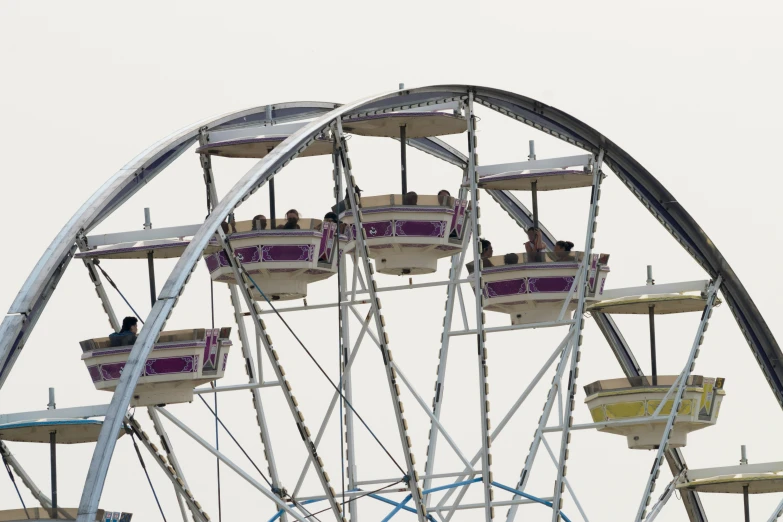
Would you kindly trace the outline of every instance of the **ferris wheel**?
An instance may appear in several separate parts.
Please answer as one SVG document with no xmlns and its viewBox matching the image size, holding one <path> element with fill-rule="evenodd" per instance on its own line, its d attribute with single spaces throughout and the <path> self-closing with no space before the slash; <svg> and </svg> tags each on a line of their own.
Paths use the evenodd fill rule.
<svg viewBox="0 0 783 522">
<path fill-rule="evenodd" d="M 129 521 L 133 514 L 99 508 L 117 439 L 130 438 L 140 460 L 158 465 L 173 486 L 182 520 L 209 521 L 169 434 L 175 428 L 252 487 L 268 506 L 267 520 L 411 520 L 439 522 L 466 520 L 590 520 L 568 475 L 572 435 L 591 429 L 613 435 L 619 447 L 650 451 L 650 466 L 639 472 L 647 477 L 635 511 L 617 515 L 620 520 L 654 520 L 677 492 L 691 521 L 708 521 L 699 493 L 742 493 L 748 521 L 749 494 L 783 492 L 783 463 L 747 464 L 726 468 L 688 469 L 684 454 L 691 431 L 719 429 L 719 411 L 726 394 L 723 376 L 697 374 L 700 351 L 709 349 L 708 329 L 715 307 L 726 302 L 779 402 L 783 407 L 783 354 L 751 298 L 714 244 L 667 190 L 631 156 L 597 131 L 559 110 L 523 96 L 491 88 L 451 85 L 399 90 L 347 104 L 299 102 L 268 105 L 201 121 L 151 146 L 106 182 L 63 228 L 29 276 L 0 327 L 0 387 L 5 383 L 28 339 L 65 270 L 77 258 L 84 266 L 115 334 L 79 340 L 86 372 L 96 389 L 112 393 L 108 405 L 56 408 L 53 392 L 48 410 L 23 412 L 0 410 L 0 453 L 19 498 L 3 494 L 0 521 L 59 519 Z M 626 288 L 607 286 L 610 254 L 598 250 L 602 184 L 609 174 L 618 177 L 707 273 L 703 280 L 655 284 L 650 269 L 646 285 Z M 202 169 L 209 214 L 202 223 L 153 229 L 148 215 L 143 230 L 96 235 L 90 232 L 178 158 L 195 151 Z M 446 298 L 440 345 L 419 349 L 437 367 L 432 395 L 424 397 L 392 351 L 386 323 L 400 319 L 398 311 L 383 307 L 381 294 L 441 286 Z M 236 462 L 169 409 L 219 393 L 252 395 L 246 406 L 260 433 L 260 448 L 241 448 L 249 464 Z M 548 332 L 547 360 L 526 377 L 508 411 L 491 409 L 492 335 L 508 331 L 522 339 L 533 330 Z M 496 112 L 573 146 L 573 155 L 539 159 L 532 139 L 525 157 L 511 163 L 478 163 L 477 125 L 482 111 Z M 333 207 L 323 218 L 276 212 L 274 181 L 292 161 L 320 155 L 331 159 L 333 192 L 325 196 Z M 461 413 L 479 432 L 475 448 L 464 448 L 443 411 L 450 371 L 448 350 L 456 337 L 474 339 L 475 407 Z M 184 331 L 165 328 L 196 269 L 229 288 L 231 309 L 236 325 L 196 325 Z M 353 168 L 348 144 L 351 135 L 399 140 L 401 192 L 365 195 L 359 186 L 365 173 Z M 544 191 L 574 191 L 588 203 L 587 215 L 574 215 L 584 226 L 583 251 L 557 239 L 539 220 L 538 193 Z M 513 482 L 502 481 L 493 475 L 493 464 L 510 458 L 492 447 L 535 389 L 546 390 L 541 417 L 527 429 L 526 451 Z M 148 316 L 124 322 L 116 312 L 109 292 L 126 299 L 101 262 L 123 259 L 146 271 L 152 307 Z M 286 319 L 290 314 L 328 308 L 337 312 L 339 332 L 332 341 L 339 347 L 339 374 L 330 371 Z M 95 445 L 78 508 L 67 508 L 57 494 L 56 448 L 73 442 Z M 656 315 L 691 314 L 694 332 L 679 367 L 659 376 L 656 361 Z M 424 195 L 409 190 L 407 153 L 410 148 L 428 153 L 461 172 L 457 190 Z M 525 250 L 496 256 L 481 230 L 481 192 L 498 203 L 521 229 Z M 278 390 L 308 460 L 294 471 L 275 445 L 266 389 Z M 595 383 L 578 380 L 587 321 L 595 322 L 608 344 L 620 366 Z M 652 366 L 645 374 L 613 319 L 622 313 L 648 316 Z M 13 452 L 13 444 L 42 443 L 51 447 L 51 496 L 35 483 Z M 221 200 L 216 189 L 212 157 L 259 159 Z M 368 437 L 397 471 L 383 478 L 361 476 L 358 471 L 367 457 L 356 437 Z M 372 359 L 383 375 L 370 390 L 356 388 L 355 358 L 363 345 L 380 355 Z M 332 398 L 321 419 L 296 398 L 295 389 L 317 386 Z M 242 221 L 234 213 L 265 184 L 269 191 L 269 212 Z M 380 432 L 358 404 L 357 394 L 377 394 L 376 407 L 390 419 Z M 299 380 L 282 365 L 292 358 L 307 360 L 324 379 L 318 383 Z M 335 302 L 298 304 L 315 285 L 335 285 Z M 177 259 L 161 290 L 156 286 L 155 259 Z M 531 476 L 545 465 L 555 470 L 549 488 L 532 487 Z M 413 418 L 424 418 L 429 429 L 425 446 L 413 444 Z M 245 382 L 224 382 L 231 362 L 245 367 Z M 340 446 L 324 443 L 328 423 L 337 421 L 340 428 Z M 447 277 L 416 284 L 412 277 L 436 272 L 448 266 Z M 457 135 L 468 138 L 464 153 L 438 137 Z M 271 339 L 277 330 L 291 335 L 284 350 Z M 25 505 L 19 486 L 26 487 L 41 506 Z M 530 211 L 516 196 L 524 190 L 533 199 Z M 216 422 L 236 442 L 216 410 L 209 409 Z M 392 284 L 391 276 L 407 276 L 408 284 Z M 775 521 L 783 512 L 783 501 L 768 518 Z M 588 414 L 590 422 L 574 421 L 577 412 Z M 262 376 L 262 360 L 275 374 Z M 385 506 L 387 514 L 376 518 L 377 506 Z M 146 408 L 148 420 L 135 413 Z"/>
</svg>

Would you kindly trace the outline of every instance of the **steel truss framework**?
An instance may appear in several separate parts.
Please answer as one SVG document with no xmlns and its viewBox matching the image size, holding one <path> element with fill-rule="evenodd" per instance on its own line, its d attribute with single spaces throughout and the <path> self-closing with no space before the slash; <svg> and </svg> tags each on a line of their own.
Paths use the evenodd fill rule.
<svg viewBox="0 0 783 522">
<path fill-rule="evenodd" d="M 592 248 L 602 164 L 608 166 L 715 281 L 687 364 L 669 393 L 679 401 L 698 352 L 717 291 L 721 290 L 779 402 L 783 406 L 783 372 L 781 350 L 741 282 L 700 227 L 659 182 L 627 153 L 595 130 L 563 112 L 526 97 L 494 89 L 469 86 L 436 86 L 394 92 L 344 105 L 315 102 L 300 102 L 263 106 L 199 122 L 168 137 L 143 152 L 107 181 L 79 210 L 56 237 L 23 286 L 0 326 L 0 387 L 4 383 L 77 247 L 85 248 L 86 235 L 195 142 L 205 143 L 210 133 L 247 132 L 242 129 L 310 120 L 292 127 L 292 135 L 256 165 L 218 203 L 209 155 L 200 155 L 211 212 L 172 271 L 148 317 L 113 396 L 91 464 L 79 510 L 79 521 L 93 519 L 116 441 L 113 435 L 123 425 L 148 440 L 136 421 L 125 416 L 140 369 L 177 302 L 209 239 L 217 234 L 229 254 L 232 250 L 219 224 L 325 131 L 335 135 L 335 184 L 340 195 L 344 176 L 353 208 L 360 208 L 341 127 L 342 118 L 456 103 L 464 105 L 469 124 L 467 157 L 438 139 L 410 139 L 410 144 L 462 169 L 466 180 L 472 203 L 470 228 L 476 265 L 480 255 L 474 105 L 483 105 L 594 154 L 594 180 L 585 250 Z M 395 502 L 394 514 L 401 509 L 416 512 L 421 522 L 435 515 L 448 522 L 457 509 L 483 508 L 486 521 L 494 517 L 494 506 L 511 506 L 506 519 L 513 521 L 518 505 L 535 501 L 552 505 L 552 521 L 560 518 L 564 491 L 568 490 L 582 516 L 586 518 L 565 475 L 570 431 L 590 426 L 574 426 L 571 418 L 580 353 L 586 267 L 584 262 L 573 288 L 578 292 L 576 320 L 538 326 L 569 325 L 569 333 L 493 432 L 488 418 L 486 333 L 517 328 L 485 329 L 479 294 L 475 301 L 475 330 L 470 329 L 459 277 L 466 253 L 454 256 L 447 286 L 446 309 L 434 398 L 430 410 L 391 357 L 377 293 L 398 288 L 377 288 L 362 236 L 358 237 L 352 288 L 348 290 L 345 266 L 341 263 L 340 301 L 344 373 L 343 399 L 350 402 L 350 366 L 365 335 L 381 350 L 405 457 L 405 487 L 414 509 Z M 169 473 L 185 521 L 188 509 L 197 521 L 206 517 L 192 497 L 158 413 L 169 419 L 281 507 L 282 519 L 303 520 L 301 513 L 289 507 L 280 483 L 261 403 L 261 387 L 281 386 L 310 455 L 292 497 L 296 497 L 309 466 L 314 466 L 323 487 L 322 494 L 339 520 L 343 512 L 316 451 L 328 419 L 340 396 L 337 392 L 316 438 L 312 440 L 265 327 L 259 306 L 250 299 L 251 282 L 242 272 L 240 263 L 229 255 L 238 285 L 232 287 L 232 301 L 248 375 L 249 384 L 213 390 L 247 389 L 251 391 L 272 484 L 271 489 L 259 484 L 164 409 L 148 409 L 167 456 L 145 443 Z M 440 421 L 449 339 L 455 335 L 476 335 L 481 399 L 482 446 L 469 462 Z M 516 489 L 492 481 L 490 445 L 558 356 L 559 361 L 542 416 Z M 432 422 L 423 477 L 417 474 L 401 402 L 398 380 L 413 394 Z M 543 444 L 558 472 L 552 497 L 531 499 L 524 491 L 539 444 Z M 666 444 L 675 413 L 665 417 L 667 427 L 636 518 L 644 518 L 664 456 L 676 476 L 688 469 L 679 450 L 670 450 Z M 593 315 L 627 376 L 641 375 L 640 367 L 610 316 Z M 364 484 L 356 474 L 352 411 L 345 409 L 348 499 Z M 440 434 L 466 465 L 462 472 L 434 474 L 435 452 Z M 507 191 L 487 191 L 523 229 L 532 224 L 530 212 Z M 118 323 L 94 266 L 88 261 L 84 262 L 113 327 Z M 469 483 L 477 481 L 483 483 L 483 503 L 475 505 L 460 504 Z M 691 521 L 707 520 L 696 493 L 682 496 Z M 261 346 L 275 369 L 276 382 L 264 382 L 261 376 Z M 352 349 L 347 323 L 348 311 L 363 323 Z M 256 362 L 242 317 L 251 316 L 256 334 Z M 542 434 L 553 431 L 562 433 L 557 455 Z M 456 302 L 460 304 L 464 330 L 451 331 Z M 493 486 L 513 493 L 512 501 L 493 501 Z M 448 487 L 449 491 L 435 507 L 430 504 L 430 493 Z M 649 516 L 655 517 L 673 490 L 668 486 Z M 432 480 L 453 477 L 454 484 L 433 489 Z M 556 402 L 559 410 L 557 426 L 546 425 Z M 564 406 L 560 394 L 566 371 L 569 376 Z M 356 502 L 348 501 L 351 519 L 359 519 Z M 357 311 L 358 304 L 371 304 L 366 318 Z M 456 487 L 461 487 L 453 505 L 444 505 Z M 21 477 L 27 476 L 14 458 L 13 469 Z M 551 248 L 555 237 L 544 229 L 546 241 Z M 356 301 L 358 293 L 369 293 L 369 299 Z M 480 289 L 480 270 L 472 276 Z M 38 499 L 45 508 L 48 499 L 41 493 Z M 242 311 L 240 293 L 248 311 Z M 39 490 L 22 478 L 33 491 Z"/>
</svg>

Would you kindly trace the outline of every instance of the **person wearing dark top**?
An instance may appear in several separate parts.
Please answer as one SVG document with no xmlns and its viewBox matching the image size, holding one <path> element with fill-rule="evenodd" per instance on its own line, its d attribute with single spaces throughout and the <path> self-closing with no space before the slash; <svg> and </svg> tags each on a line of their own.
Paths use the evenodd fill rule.
<svg viewBox="0 0 783 522">
<path fill-rule="evenodd" d="M 278 228 L 287 229 L 299 229 L 300 227 L 298 224 L 299 218 L 299 214 L 297 210 L 291 208 L 286 214 L 286 223 L 278 226 Z"/>
<path fill-rule="evenodd" d="M 339 202 L 338 204 L 331 207 L 332 212 L 336 213 L 338 215 L 344 212 L 345 210 L 350 208 L 350 200 L 349 195 L 348 188 L 346 188 L 345 199 Z M 362 190 L 357 186 L 355 186 L 356 190 L 356 195 L 360 197 Z"/>
<path fill-rule="evenodd" d="M 507 265 L 514 265 L 519 263 L 519 258 L 518 254 L 514 253 L 509 253 L 504 256 L 504 264 Z"/>
<path fill-rule="evenodd" d="M 124 317 L 120 332 L 115 332 L 109 335 L 110 344 L 112 347 L 132 345 L 135 343 L 137 335 L 137 324 L 138 320 L 134 317 Z"/>
<path fill-rule="evenodd" d="M 403 195 L 403 205 L 410 205 L 412 206 L 417 205 L 418 197 L 417 193 L 412 191 L 409 191 Z"/>
</svg>

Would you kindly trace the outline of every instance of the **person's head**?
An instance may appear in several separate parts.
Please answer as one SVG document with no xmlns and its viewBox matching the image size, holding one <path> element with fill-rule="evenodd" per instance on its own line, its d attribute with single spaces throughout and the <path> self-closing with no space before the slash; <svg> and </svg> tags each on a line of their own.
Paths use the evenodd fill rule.
<svg viewBox="0 0 783 522">
<path fill-rule="evenodd" d="M 403 197 L 403 204 L 408 205 L 417 205 L 418 200 L 418 196 L 416 192 L 410 191 L 406 193 L 405 193 Z"/>
<path fill-rule="evenodd" d="M 138 320 L 134 317 L 126 317 L 123 319 L 121 331 L 129 331 L 135 334 L 137 333 L 137 326 Z"/>
<path fill-rule="evenodd" d="M 557 252 L 570 252 L 574 245 L 572 242 L 568 241 L 563 241 L 561 240 L 556 243 L 554 251 Z"/>
<path fill-rule="evenodd" d="M 286 220 L 294 223 L 298 222 L 299 218 L 299 214 L 297 210 L 293 209 L 292 209 L 286 212 Z"/>
<path fill-rule="evenodd" d="M 258 215 L 253 218 L 253 227 L 254 229 L 261 230 L 266 229 L 267 223 L 267 218 L 263 215 Z"/>
<path fill-rule="evenodd" d="M 487 258 L 492 257 L 492 247 L 491 242 L 485 239 L 480 239 L 481 246 L 482 250 L 481 255 L 482 258 Z"/>
<path fill-rule="evenodd" d="M 518 254 L 514 253 L 509 253 L 504 256 L 504 264 L 507 265 L 513 265 L 518 264 L 519 260 L 519 258 Z"/>
<path fill-rule="evenodd" d="M 327 213 L 326 213 L 323 219 L 324 222 L 330 222 L 337 223 L 338 221 L 338 216 L 333 212 L 329 212 Z"/>
<path fill-rule="evenodd" d="M 450 192 L 444 189 L 438 192 L 438 196 L 441 197 L 441 196 L 450 197 Z"/>
</svg>

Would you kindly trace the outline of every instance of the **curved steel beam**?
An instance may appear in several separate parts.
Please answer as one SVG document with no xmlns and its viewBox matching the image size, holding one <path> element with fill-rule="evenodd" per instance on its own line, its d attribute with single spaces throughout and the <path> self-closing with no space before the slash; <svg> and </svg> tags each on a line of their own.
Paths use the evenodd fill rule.
<svg viewBox="0 0 783 522">
<path fill-rule="evenodd" d="M 113 212 L 193 144 L 197 139 L 199 130 L 206 128 L 212 130 L 246 126 L 270 117 L 275 121 L 303 118 L 332 110 L 338 104 L 319 102 L 296 102 L 258 107 L 203 120 L 182 129 L 157 142 L 130 161 L 116 173 L 88 199 L 63 228 L 46 250 L 17 295 L 0 327 L 0 389 L 4 382 L 59 279 L 72 257 L 78 235 L 85 235 Z"/>
</svg>

